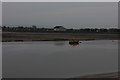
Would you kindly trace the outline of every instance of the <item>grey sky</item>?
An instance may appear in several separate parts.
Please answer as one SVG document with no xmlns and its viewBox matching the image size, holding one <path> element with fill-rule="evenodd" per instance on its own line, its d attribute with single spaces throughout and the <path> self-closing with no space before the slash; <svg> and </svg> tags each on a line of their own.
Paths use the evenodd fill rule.
<svg viewBox="0 0 120 80">
<path fill-rule="evenodd" d="M 120 0 L 1 0 L 4 2 L 118 2 Z"/>
<path fill-rule="evenodd" d="M 90 2 L 82 3 L 83 2 L 72 3 L 68 2 L 60 3 L 61 2 L 55 3 L 56 2 L 52 3 L 53 2 L 49 3 L 37 2 L 38 3 L 30 2 L 21 2 L 23 3 L 17 2 L 3 2 L 3 25 L 39 25 L 39 27 L 53 27 L 56 25 L 62 25 L 66 27 L 67 28 L 77 28 L 94 27 L 103 27 L 107 28 L 112 27 L 117 27 L 118 21 L 118 8 L 117 3 L 103 2 L 105 3 L 94 3 Z"/>
<path fill-rule="evenodd" d="M 2 24 L 2 3 L 0 1 L 0 27 Z"/>
</svg>

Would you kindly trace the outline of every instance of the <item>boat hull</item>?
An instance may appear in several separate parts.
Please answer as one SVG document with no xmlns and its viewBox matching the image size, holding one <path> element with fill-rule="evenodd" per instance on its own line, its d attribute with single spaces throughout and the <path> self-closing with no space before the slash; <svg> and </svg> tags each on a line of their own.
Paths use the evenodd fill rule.
<svg viewBox="0 0 120 80">
<path fill-rule="evenodd" d="M 69 44 L 79 44 L 79 42 L 69 42 Z"/>
</svg>

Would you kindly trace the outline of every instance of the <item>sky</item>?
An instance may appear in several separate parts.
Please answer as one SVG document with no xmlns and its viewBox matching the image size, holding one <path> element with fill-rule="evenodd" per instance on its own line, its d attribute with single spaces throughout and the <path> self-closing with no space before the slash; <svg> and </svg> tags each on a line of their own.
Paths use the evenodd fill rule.
<svg viewBox="0 0 120 80">
<path fill-rule="evenodd" d="M 2 0 L 0 1 L 7 2 L 116 2 L 120 1 L 120 0 Z"/>
<path fill-rule="evenodd" d="M 0 1 L 0 27 L 2 24 L 2 3 Z"/>
<path fill-rule="evenodd" d="M 118 26 L 118 3 L 116 2 L 79 2 L 42 2 L 3 2 L 2 5 L 2 16 L 3 16 L 2 20 L 2 24 L 5 25 L 26 25 L 24 26 L 36 25 L 39 27 L 46 27 L 51 28 L 57 25 L 60 25 L 65 27 L 66 28 L 112 28 L 112 27 L 114 28 Z"/>
<path fill-rule="evenodd" d="M 0 75 L 3 75 L 2 74 L 2 41 L 1 43 L 2 39 L 1 41 L 2 37 L 1 30 L 0 31 Z M 2 6 L 0 2 L 0 27 L 2 23 L 2 17 L 1 19 L 2 15 L 2 9 L 1 8 Z M 1 76 L 0 77 L 1 80 Z"/>
</svg>

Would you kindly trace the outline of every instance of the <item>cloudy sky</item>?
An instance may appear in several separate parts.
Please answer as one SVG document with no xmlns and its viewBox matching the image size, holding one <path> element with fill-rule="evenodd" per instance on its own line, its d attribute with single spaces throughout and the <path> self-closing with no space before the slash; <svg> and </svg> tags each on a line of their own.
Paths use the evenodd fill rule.
<svg viewBox="0 0 120 80">
<path fill-rule="evenodd" d="M 0 1 L 0 27 L 2 24 L 2 3 Z"/>
<path fill-rule="evenodd" d="M 32 25 L 36 25 L 39 27 L 52 27 L 57 25 L 61 25 L 67 28 L 84 28 L 88 27 L 97 28 L 95 27 L 99 28 L 104 27 L 102 28 L 117 27 L 118 21 L 118 7 L 117 2 L 101 2 L 103 3 L 97 2 L 84 2 L 86 3 L 80 2 L 44 2 L 8 2 L 3 2 L 2 11 L 3 9 L 2 15 L 3 13 L 3 25 L 25 25 L 27 26 Z"/>
<path fill-rule="evenodd" d="M 1 0 L 4 2 L 118 2 L 120 0 Z"/>
</svg>

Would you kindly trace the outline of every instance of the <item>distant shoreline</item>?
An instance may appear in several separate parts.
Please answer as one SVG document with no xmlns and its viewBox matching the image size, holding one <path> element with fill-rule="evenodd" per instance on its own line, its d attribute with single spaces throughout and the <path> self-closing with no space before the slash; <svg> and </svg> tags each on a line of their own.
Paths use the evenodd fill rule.
<svg viewBox="0 0 120 80">
<path fill-rule="evenodd" d="M 111 34 L 97 33 L 99 34 L 95 33 L 42 33 L 28 32 L 3 32 L 2 35 L 2 42 L 17 42 L 32 41 L 67 41 L 72 39 L 79 40 L 120 40 L 119 35 L 120 34 Z"/>
</svg>

